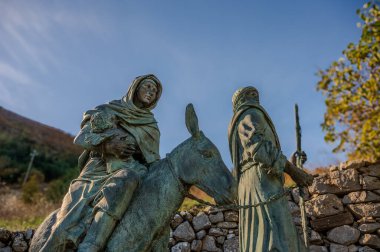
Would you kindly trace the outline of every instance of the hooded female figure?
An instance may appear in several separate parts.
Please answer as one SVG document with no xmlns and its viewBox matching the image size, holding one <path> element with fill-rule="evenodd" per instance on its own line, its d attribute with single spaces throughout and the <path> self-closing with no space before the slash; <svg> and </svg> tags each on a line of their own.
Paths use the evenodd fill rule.
<svg viewBox="0 0 380 252">
<path fill-rule="evenodd" d="M 155 107 L 162 93 L 162 86 L 159 80 L 153 75 L 144 75 L 136 78 L 130 86 L 126 95 L 121 100 L 115 100 L 97 107 L 84 113 L 80 131 L 73 142 L 85 148 L 78 162 L 81 172 L 78 178 L 72 181 L 68 192 L 65 196 L 50 235 L 41 251 L 63 251 L 69 247 L 76 248 L 80 251 L 101 251 L 115 227 L 117 221 L 121 219 L 129 204 L 134 192 L 151 163 L 160 159 L 159 152 L 159 140 L 160 134 L 157 123 L 151 110 Z"/>
</svg>

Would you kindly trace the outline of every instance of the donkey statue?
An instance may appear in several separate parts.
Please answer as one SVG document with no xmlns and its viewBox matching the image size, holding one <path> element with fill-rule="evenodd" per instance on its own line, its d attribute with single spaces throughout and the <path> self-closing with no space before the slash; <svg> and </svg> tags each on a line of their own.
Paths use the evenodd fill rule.
<svg viewBox="0 0 380 252">
<path fill-rule="evenodd" d="M 114 230 L 104 250 L 115 252 L 121 251 L 136 252 L 168 252 L 169 230 L 169 222 L 182 203 L 191 186 L 194 185 L 201 189 L 214 198 L 217 204 L 225 204 L 232 203 L 235 198 L 236 184 L 230 172 L 224 163 L 216 146 L 199 130 L 197 116 L 191 103 L 186 107 L 186 126 L 192 136 L 179 145 L 164 158 L 154 163 L 136 191 L 130 204 L 123 217 Z M 31 242 L 30 251 L 37 252 L 44 244 L 50 233 L 56 217 L 56 211 L 49 215 L 37 230 Z"/>
</svg>

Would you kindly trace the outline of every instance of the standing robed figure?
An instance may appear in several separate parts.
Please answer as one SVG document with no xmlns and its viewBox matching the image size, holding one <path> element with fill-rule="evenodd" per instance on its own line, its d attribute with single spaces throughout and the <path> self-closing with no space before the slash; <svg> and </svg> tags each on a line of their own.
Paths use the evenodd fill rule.
<svg viewBox="0 0 380 252">
<path fill-rule="evenodd" d="M 312 183 L 312 176 L 307 174 L 290 163 L 282 153 L 280 143 L 273 123 L 268 114 L 259 102 L 259 94 L 256 88 L 249 86 L 236 91 L 232 99 L 234 115 L 229 126 L 229 146 L 234 168 L 233 172 L 238 181 L 238 201 L 240 206 L 248 206 L 239 210 L 239 236 L 240 252 L 267 252 L 271 251 L 292 252 L 307 251 L 298 235 L 289 210 L 287 199 L 284 193 L 284 172 L 288 173 L 298 185 L 306 185 Z"/>
</svg>

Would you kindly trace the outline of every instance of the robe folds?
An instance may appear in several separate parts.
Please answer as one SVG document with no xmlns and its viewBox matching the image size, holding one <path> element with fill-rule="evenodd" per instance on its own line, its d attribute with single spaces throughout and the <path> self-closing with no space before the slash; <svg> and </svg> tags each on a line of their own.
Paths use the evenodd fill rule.
<svg viewBox="0 0 380 252">
<path fill-rule="evenodd" d="M 269 116 L 264 109 L 257 103 L 245 103 L 235 113 L 230 125 L 229 132 L 229 139 L 231 155 L 234 166 L 234 174 L 238 180 L 238 199 L 239 205 L 253 205 L 262 202 L 267 202 L 265 204 L 245 209 L 240 209 L 239 234 L 240 251 L 245 252 L 266 252 L 271 251 L 292 252 L 307 251 L 299 237 L 289 210 L 286 195 L 280 198 L 269 202 L 267 201 L 276 195 L 281 195 L 284 191 L 283 185 L 284 179 L 283 175 L 286 162 L 286 157 L 282 154 L 279 141 L 273 124 Z"/>
<path fill-rule="evenodd" d="M 98 207 L 108 214 L 116 219 L 120 219 L 128 203 L 124 198 L 128 196 L 126 191 L 122 191 L 126 186 L 126 176 L 131 173 L 140 179 L 144 176 L 150 164 L 160 159 L 159 152 L 159 146 L 160 134 L 157 123 L 151 110 L 155 107 L 162 92 L 161 82 L 152 74 L 137 77 L 130 86 L 126 95 L 119 100 L 115 100 L 99 106 L 84 113 L 80 131 L 73 142 L 85 148 L 77 163 L 81 171 L 80 176 L 72 181 L 59 210 L 56 215 L 56 220 L 44 245 L 39 252 L 62 252 L 72 248 L 77 248 L 91 224 Z M 123 141 L 126 147 L 124 152 L 131 156 L 130 160 L 126 161 L 117 160 L 113 163 L 104 158 L 105 153 L 101 144 L 109 140 L 107 133 L 112 131 L 113 124 L 119 130 L 125 131 L 127 135 Z M 134 98 L 141 82 L 148 79 L 156 83 L 157 89 L 156 99 L 148 108 L 139 108 L 134 103 Z M 121 166 L 113 170 L 112 163 Z M 142 157 L 137 160 L 133 159 L 136 154 Z M 107 202 L 102 205 L 98 202 Z M 106 200 L 101 201 L 102 197 Z"/>
</svg>

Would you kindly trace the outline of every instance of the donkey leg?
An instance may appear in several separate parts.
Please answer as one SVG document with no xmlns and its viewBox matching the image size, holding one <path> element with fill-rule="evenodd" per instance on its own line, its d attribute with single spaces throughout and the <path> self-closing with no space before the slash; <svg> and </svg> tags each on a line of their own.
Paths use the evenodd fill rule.
<svg viewBox="0 0 380 252">
<path fill-rule="evenodd" d="M 170 231 L 169 227 L 165 227 L 159 237 L 153 242 L 152 251 L 153 252 L 167 252 L 169 249 L 169 245 L 168 247 L 170 235 Z"/>
</svg>

